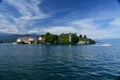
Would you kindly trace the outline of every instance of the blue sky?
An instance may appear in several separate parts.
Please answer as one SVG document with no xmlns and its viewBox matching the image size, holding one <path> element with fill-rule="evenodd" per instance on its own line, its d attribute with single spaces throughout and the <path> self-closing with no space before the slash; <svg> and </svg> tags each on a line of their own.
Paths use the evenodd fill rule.
<svg viewBox="0 0 120 80">
<path fill-rule="evenodd" d="M 0 0 L 0 32 L 4 33 L 19 34 L 24 34 L 29 33 L 27 34 L 35 33 L 40 34 L 44 33 L 49 32 L 56 34 L 65 33 L 70 33 L 70 32 L 79 34 L 83 34 L 94 39 L 116 38 L 120 38 L 120 4 L 119 0 Z"/>
</svg>

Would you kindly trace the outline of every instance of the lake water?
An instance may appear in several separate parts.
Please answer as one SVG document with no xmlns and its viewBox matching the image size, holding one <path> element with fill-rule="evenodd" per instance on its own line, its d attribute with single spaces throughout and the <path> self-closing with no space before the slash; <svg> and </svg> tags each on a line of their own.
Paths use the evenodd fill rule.
<svg viewBox="0 0 120 80">
<path fill-rule="evenodd" d="M 1 44 L 0 47 L 0 80 L 120 80 L 120 44 L 113 44 L 113 46 L 108 47 L 89 45 L 84 46 L 72 45 L 19 45 L 5 44 Z"/>
</svg>

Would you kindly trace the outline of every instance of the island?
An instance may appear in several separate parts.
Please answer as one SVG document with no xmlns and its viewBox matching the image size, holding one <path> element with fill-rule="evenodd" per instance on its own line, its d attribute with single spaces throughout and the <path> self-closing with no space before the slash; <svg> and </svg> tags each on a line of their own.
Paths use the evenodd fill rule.
<svg viewBox="0 0 120 80">
<path fill-rule="evenodd" d="M 85 35 L 81 35 L 80 33 L 79 37 L 76 33 L 63 33 L 59 35 L 53 34 L 52 34 L 48 32 L 48 33 L 43 34 L 38 37 L 39 38 L 33 37 L 22 37 L 18 38 L 16 42 L 13 43 L 20 44 L 70 44 L 75 45 L 77 44 L 82 45 L 93 44 L 97 43 L 92 39 L 89 38 Z"/>
</svg>

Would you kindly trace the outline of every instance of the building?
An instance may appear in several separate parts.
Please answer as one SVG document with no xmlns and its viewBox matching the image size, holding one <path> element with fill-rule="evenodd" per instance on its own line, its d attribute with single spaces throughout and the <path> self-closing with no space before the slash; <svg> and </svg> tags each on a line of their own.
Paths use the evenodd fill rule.
<svg viewBox="0 0 120 80">
<path fill-rule="evenodd" d="M 69 42 L 73 41 L 72 40 L 71 34 L 69 34 Z"/>
<path fill-rule="evenodd" d="M 17 39 L 17 43 L 21 43 L 28 44 L 34 44 L 32 43 L 36 44 L 37 42 L 37 38 L 33 37 L 21 37 Z"/>
<path fill-rule="evenodd" d="M 79 41 L 78 44 L 83 45 L 87 43 L 84 41 Z"/>
<path fill-rule="evenodd" d="M 38 40 L 40 41 L 44 41 L 46 39 L 42 37 L 39 37 Z"/>
</svg>

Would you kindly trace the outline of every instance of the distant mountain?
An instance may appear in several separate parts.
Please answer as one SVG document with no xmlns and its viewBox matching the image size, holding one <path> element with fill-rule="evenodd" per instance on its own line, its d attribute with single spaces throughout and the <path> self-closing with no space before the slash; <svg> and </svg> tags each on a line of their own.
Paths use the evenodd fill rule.
<svg viewBox="0 0 120 80">
<path fill-rule="evenodd" d="M 5 43 L 13 42 L 16 41 L 17 38 L 22 37 L 27 37 L 25 36 L 30 37 L 39 37 L 39 35 L 37 34 L 10 34 L 4 33 L 0 33 L 0 41 L 3 41 Z"/>
</svg>

